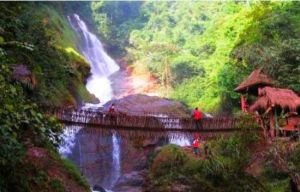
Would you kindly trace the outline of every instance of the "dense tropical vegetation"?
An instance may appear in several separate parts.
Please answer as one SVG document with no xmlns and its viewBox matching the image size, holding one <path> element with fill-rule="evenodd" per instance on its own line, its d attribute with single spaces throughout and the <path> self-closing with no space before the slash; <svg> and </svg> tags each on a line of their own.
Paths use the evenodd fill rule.
<svg viewBox="0 0 300 192">
<path fill-rule="evenodd" d="M 192 107 L 200 105 L 203 109 L 218 112 L 230 112 L 237 104 L 237 95 L 233 91 L 240 81 L 254 69 L 262 66 L 276 81 L 278 86 L 291 88 L 299 92 L 299 40 L 299 12 L 300 6 L 299 2 L 256 2 L 247 1 L 243 2 L 129 2 L 102 2 L 92 3 L 93 14 L 100 34 L 112 47 L 119 45 L 118 52 L 121 47 L 129 62 L 136 67 L 146 66 L 158 79 L 161 84 L 167 88 L 164 95 L 183 101 Z M 129 13 L 124 10 L 136 10 Z"/>
<path fill-rule="evenodd" d="M 233 90 L 243 78 L 256 68 L 263 68 L 276 82 L 277 86 L 290 88 L 299 93 L 300 89 L 300 2 L 253 2 L 249 1 L 215 2 L 178 1 L 172 2 L 120 2 L 101 1 L 97 2 L 18 2 L 0 3 L 0 155 L 0 191 L 66 191 L 63 181 L 49 176 L 47 171 L 33 163 L 27 161 L 29 148 L 45 149 L 54 167 L 58 167 L 87 191 L 89 186 L 70 163 L 60 158 L 55 147 L 60 143 L 61 126 L 54 118 L 47 114 L 51 108 L 77 105 L 82 102 L 95 100 L 85 89 L 84 83 L 89 74 L 90 68 L 86 61 L 78 52 L 76 46 L 78 39 L 69 24 L 67 15 L 76 12 L 87 21 L 89 28 L 99 35 L 105 43 L 108 51 L 115 57 L 123 57 L 134 69 L 147 68 L 164 88 L 163 96 L 180 100 L 190 107 L 198 106 L 207 111 L 223 113 L 235 112 L 238 102 L 238 96 Z M 288 151 L 279 144 L 270 149 L 266 155 L 266 163 L 261 175 L 255 178 L 244 171 L 251 157 L 252 144 L 258 141 L 257 135 L 244 133 L 228 139 L 222 138 L 208 143 L 213 154 L 201 162 L 175 146 L 167 146 L 154 156 L 151 162 L 148 190 L 168 191 L 171 183 L 186 185 L 193 191 L 201 190 L 206 191 L 278 191 L 289 190 L 289 183 L 292 173 L 299 171 L 300 167 L 299 163 L 300 153 L 299 146 L 294 146 L 294 150 Z M 288 167 L 280 167 L 273 159 L 286 163 Z"/>
<path fill-rule="evenodd" d="M 65 18 L 61 16 L 60 10 L 58 6 L 54 4 L 32 3 L 12 3 L 0 3 L 0 24 L 0 103 L 1 107 L 0 112 L 0 191 L 39 191 L 44 190 L 55 191 L 64 190 L 60 180 L 54 180 L 44 171 L 35 166 L 33 162 L 26 162 L 26 152 L 28 148 L 37 147 L 47 149 L 52 154 L 53 158 L 58 157 L 52 163 L 63 161 L 57 156 L 55 147 L 59 144 L 59 136 L 61 132 L 61 127 L 54 118 L 46 116 L 45 112 L 53 107 L 57 107 L 65 105 L 74 104 L 81 99 L 75 98 L 90 98 L 84 86 L 83 79 L 89 74 L 89 67 L 82 57 L 75 50 L 75 37 Z M 82 180 L 74 168 L 69 168 L 70 177 L 78 178 L 79 183 Z M 83 182 L 84 189 L 88 190 L 87 185 Z"/>
</svg>

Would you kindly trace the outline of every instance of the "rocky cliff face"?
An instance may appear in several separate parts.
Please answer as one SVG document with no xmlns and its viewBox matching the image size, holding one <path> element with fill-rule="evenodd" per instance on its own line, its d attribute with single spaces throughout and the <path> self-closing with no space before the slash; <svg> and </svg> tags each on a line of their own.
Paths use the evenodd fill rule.
<svg viewBox="0 0 300 192">
<path fill-rule="evenodd" d="M 26 156 L 23 162 L 23 166 L 28 168 L 28 170 L 32 169 L 37 171 L 39 177 L 35 176 L 33 171 L 30 175 L 33 182 L 30 183 L 31 191 L 64 191 L 81 192 L 85 192 L 89 191 L 89 187 L 88 187 L 87 183 L 82 183 L 84 180 L 80 181 L 81 177 L 80 175 L 76 175 L 70 171 L 70 166 L 67 171 L 63 161 L 63 160 L 43 148 L 35 147 L 29 147 L 27 150 Z"/>
</svg>

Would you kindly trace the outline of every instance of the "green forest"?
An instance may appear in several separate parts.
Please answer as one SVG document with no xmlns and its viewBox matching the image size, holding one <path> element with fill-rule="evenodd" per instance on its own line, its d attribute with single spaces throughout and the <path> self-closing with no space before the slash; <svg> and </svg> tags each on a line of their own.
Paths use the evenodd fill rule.
<svg viewBox="0 0 300 192">
<path fill-rule="evenodd" d="M 241 81 L 255 69 L 262 68 L 275 80 L 278 87 L 290 88 L 299 93 L 300 88 L 299 63 L 299 29 L 300 6 L 299 2 L 233 2 L 183 2 L 95 2 L 91 4 L 94 18 L 99 34 L 112 48 L 112 54 L 124 54 L 129 64 L 137 67 L 146 66 L 157 78 L 162 85 L 166 87 L 166 96 L 182 101 L 191 107 L 198 106 L 207 111 L 231 113 L 237 105 L 238 96 L 233 90 Z"/>
<path fill-rule="evenodd" d="M 50 114 L 51 110 L 62 107 L 74 107 L 86 102 L 97 102 L 96 98 L 87 91 L 85 85 L 90 73 L 90 66 L 78 49 L 79 40 L 68 21 L 68 15 L 78 13 L 92 31 L 99 36 L 109 54 L 115 59 L 122 58 L 128 66 L 138 69 L 145 67 L 165 90 L 161 93 L 164 97 L 180 101 L 189 108 L 199 107 L 207 113 L 232 115 L 239 112 L 239 95 L 233 89 L 254 70 L 260 68 L 274 79 L 277 87 L 288 88 L 300 95 L 300 1 L 230 1 L 226 2 L 218 1 L 98 1 L 96 2 L 0 2 L 0 173 L 0 192 L 63 191 L 70 191 L 69 184 L 80 191 L 89 191 L 90 187 L 74 165 L 59 155 L 57 149 L 62 131 L 62 126 L 55 117 Z M 294 151 L 288 151 L 286 144 L 272 147 L 267 153 L 266 166 L 261 177 L 255 178 L 243 171 L 251 156 L 250 151 L 256 146 L 252 143 L 260 142 L 258 135 L 246 131 L 230 139 L 223 138 L 208 143 L 212 150 L 214 159 L 197 161 L 173 145 L 164 148 L 150 157 L 148 178 L 149 182 L 148 191 L 171 191 L 168 187 L 171 183 L 182 182 L 191 187 L 191 191 L 268 191 L 290 191 L 289 182 L 292 174 L 300 171 L 299 159 L 300 155 L 299 144 Z M 33 148 L 37 149 L 48 158 L 50 165 L 45 168 L 37 161 L 32 160 L 28 151 Z M 63 181 L 60 176 L 52 177 L 46 169 L 56 168 L 68 181 Z M 274 159 L 282 163 L 280 154 L 292 169 L 279 169 Z M 239 183 L 234 182 L 239 179 Z"/>
</svg>

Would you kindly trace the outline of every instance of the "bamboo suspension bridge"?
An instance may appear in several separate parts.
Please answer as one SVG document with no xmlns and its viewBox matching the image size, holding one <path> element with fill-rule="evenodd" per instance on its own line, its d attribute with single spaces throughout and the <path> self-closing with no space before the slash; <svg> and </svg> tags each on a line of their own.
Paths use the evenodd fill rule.
<svg viewBox="0 0 300 192">
<path fill-rule="evenodd" d="M 122 136 L 124 135 L 144 137 L 144 136 L 157 137 L 168 135 L 172 135 L 176 137 L 192 135 L 196 133 L 210 137 L 217 135 L 226 135 L 241 130 L 242 127 L 252 127 L 254 121 L 251 119 L 247 119 L 231 117 L 221 117 L 205 118 L 201 119 L 202 129 L 196 129 L 194 120 L 192 118 L 180 117 L 172 117 L 164 116 L 161 114 L 152 114 L 130 115 L 118 113 L 113 114 L 102 112 L 98 112 L 90 110 L 55 110 L 55 115 L 62 124 L 69 125 L 76 125 L 85 127 L 85 131 L 92 132 L 110 133 L 112 132 L 117 133 Z"/>
</svg>

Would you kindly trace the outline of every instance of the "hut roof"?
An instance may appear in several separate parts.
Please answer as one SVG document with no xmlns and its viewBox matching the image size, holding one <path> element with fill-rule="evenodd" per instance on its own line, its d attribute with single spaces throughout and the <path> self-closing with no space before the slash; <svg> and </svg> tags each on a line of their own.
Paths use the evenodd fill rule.
<svg viewBox="0 0 300 192">
<path fill-rule="evenodd" d="M 295 93 L 291 90 L 287 89 L 283 89 L 270 87 L 266 87 L 259 89 L 259 97 L 255 103 L 250 107 L 250 111 L 254 111 L 258 109 L 262 109 L 266 110 L 271 106 L 278 106 L 284 109 L 288 109 L 291 111 L 296 111 L 299 106 L 300 108 L 300 97 Z"/>
<path fill-rule="evenodd" d="M 267 76 L 267 75 L 262 72 L 262 68 L 261 68 L 252 72 L 248 77 L 248 78 L 243 81 L 239 86 L 234 89 L 237 92 L 241 92 L 241 93 L 245 92 L 250 88 L 252 87 L 257 88 L 258 85 L 268 86 L 273 85 L 273 80 Z"/>
</svg>

